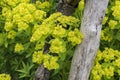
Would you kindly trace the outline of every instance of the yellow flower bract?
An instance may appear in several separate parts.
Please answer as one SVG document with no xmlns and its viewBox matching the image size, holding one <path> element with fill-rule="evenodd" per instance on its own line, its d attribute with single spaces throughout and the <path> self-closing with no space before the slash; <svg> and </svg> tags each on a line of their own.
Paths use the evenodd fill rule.
<svg viewBox="0 0 120 80">
<path fill-rule="evenodd" d="M 93 79 L 91 80 L 102 80 L 102 76 L 103 77 L 107 79 L 111 79 L 115 74 L 116 73 L 118 73 L 119 75 L 120 67 L 120 52 L 118 50 L 114 50 L 111 48 L 106 48 L 104 49 L 106 50 L 102 51 L 99 50 L 95 60 L 94 66 L 93 66 L 91 74 L 93 77 Z M 95 75 L 99 75 L 99 77 L 97 76 Z"/>
<path fill-rule="evenodd" d="M 39 52 L 34 52 L 32 57 L 32 61 L 35 63 L 41 64 L 43 59 L 43 51 L 37 51 Z"/>
<path fill-rule="evenodd" d="M 51 40 L 50 52 L 51 51 L 53 53 L 64 53 L 66 51 L 66 47 L 63 42 L 64 41 L 62 41 L 59 39 L 55 39 Z"/>
<path fill-rule="evenodd" d="M 11 76 L 8 74 L 3 74 L 5 73 L 1 74 L 0 75 L 0 80 L 11 80 Z"/>
<path fill-rule="evenodd" d="M 16 43 L 14 51 L 16 52 L 20 52 L 24 50 L 24 46 L 20 43 Z"/>
</svg>

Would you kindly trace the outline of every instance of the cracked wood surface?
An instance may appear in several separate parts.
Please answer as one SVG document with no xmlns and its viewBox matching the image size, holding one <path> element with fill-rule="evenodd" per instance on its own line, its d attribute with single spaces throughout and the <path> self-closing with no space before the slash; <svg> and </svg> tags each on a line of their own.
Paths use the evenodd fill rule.
<svg viewBox="0 0 120 80">
<path fill-rule="evenodd" d="M 68 80 L 88 80 L 91 69 L 96 55 L 99 47 L 100 40 L 100 36 L 102 25 L 102 21 L 104 17 L 105 13 L 105 11 L 107 8 L 107 7 L 109 0 L 85 0 L 85 6 L 83 16 L 81 27 L 81 31 L 84 35 L 84 38 L 81 44 L 77 46 L 74 54 L 72 62 L 71 67 L 69 78 Z"/>
</svg>

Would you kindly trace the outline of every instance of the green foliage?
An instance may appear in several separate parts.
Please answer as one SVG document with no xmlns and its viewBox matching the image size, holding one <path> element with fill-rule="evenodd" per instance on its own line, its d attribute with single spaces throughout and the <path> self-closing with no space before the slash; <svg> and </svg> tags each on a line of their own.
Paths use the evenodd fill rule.
<svg viewBox="0 0 120 80">
<path fill-rule="evenodd" d="M 20 74 L 19 78 L 23 78 L 26 77 L 30 80 L 32 80 L 32 79 L 31 75 L 34 76 L 34 74 L 31 74 L 31 68 L 32 69 L 34 65 L 35 64 L 27 64 L 29 63 L 25 64 L 23 61 L 22 63 L 22 67 L 23 65 L 22 69 L 16 71 L 20 72 L 19 76 Z"/>
</svg>

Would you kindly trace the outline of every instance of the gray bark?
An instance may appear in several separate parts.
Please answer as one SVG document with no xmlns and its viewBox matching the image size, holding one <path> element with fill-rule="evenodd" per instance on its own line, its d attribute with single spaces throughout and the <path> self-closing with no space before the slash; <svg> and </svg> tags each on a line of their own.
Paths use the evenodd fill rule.
<svg viewBox="0 0 120 80">
<path fill-rule="evenodd" d="M 36 71 L 35 74 L 34 80 L 49 80 L 50 75 L 50 71 L 45 68 L 44 68 L 43 64 L 39 66 Z"/>
<path fill-rule="evenodd" d="M 107 7 L 109 0 L 86 0 L 85 2 L 85 6 L 83 16 L 81 27 L 81 31 L 84 35 L 84 38 L 81 44 L 77 46 L 74 54 L 72 62 L 71 67 L 69 78 L 68 80 L 88 80 L 89 76 L 93 63 L 94 60 L 99 47 L 100 38 L 100 34 L 102 26 L 102 21 L 104 17 L 105 13 L 105 11 Z"/>
<path fill-rule="evenodd" d="M 69 15 L 68 16 L 73 14 L 75 11 L 75 10 L 77 7 L 80 0 L 60 0 L 58 6 L 57 7 L 57 11 L 60 12 L 65 15 Z"/>
</svg>

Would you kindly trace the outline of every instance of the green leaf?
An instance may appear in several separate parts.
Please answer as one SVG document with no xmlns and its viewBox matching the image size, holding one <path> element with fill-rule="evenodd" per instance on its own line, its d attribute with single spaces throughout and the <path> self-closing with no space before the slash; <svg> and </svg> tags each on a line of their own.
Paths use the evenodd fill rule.
<svg viewBox="0 0 120 80">
<path fill-rule="evenodd" d="M 28 64 L 30 63 L 25 64 L 23 61 L 22 64 L 23 68 L 16 71 L 20 72 L 19 75 L 20 75 L 19 78 L 28 77 L 30 77 L 30 70 L 33 68 L 34 64 Z"/>
<path fill-rule="evenodd" d="M 20 74 L 19 78 L 23 78 L 27 76 L 24 74 Z"/>
<path fill-rule="evenodd" d="M 24 45 L 24 50 L 27 50 L 29 48 L 30 44 L 30 42 L 26 43 Z"/>
<path fill-rule="evenodd" d="M 117 32 L 116 39 L 120 41 L 120 33 L 118 33 Z"/>
<path fill-rule="evenodd" d="M 119 31 L 120 27 L 120 23 L 118 23 L 115 27 L 115 29 L 118 29 Z"/>
<path fill-rule="evenodd" d="M 6 34 L 4 33 L 0 33 L 0 46 L 1 46 L 5 43 L 6 39 Z"/>
<path fill-rule="evenodd" d="M 66 54 L 67 53 L 59 53 L 60 60 L 63 61 L 65 60 Z"/>
<path fill-rule="evenodd" d="M 23 69 L 19 70 L 16 71 L 23 73 L 28 73 Z"/>
</svg>

